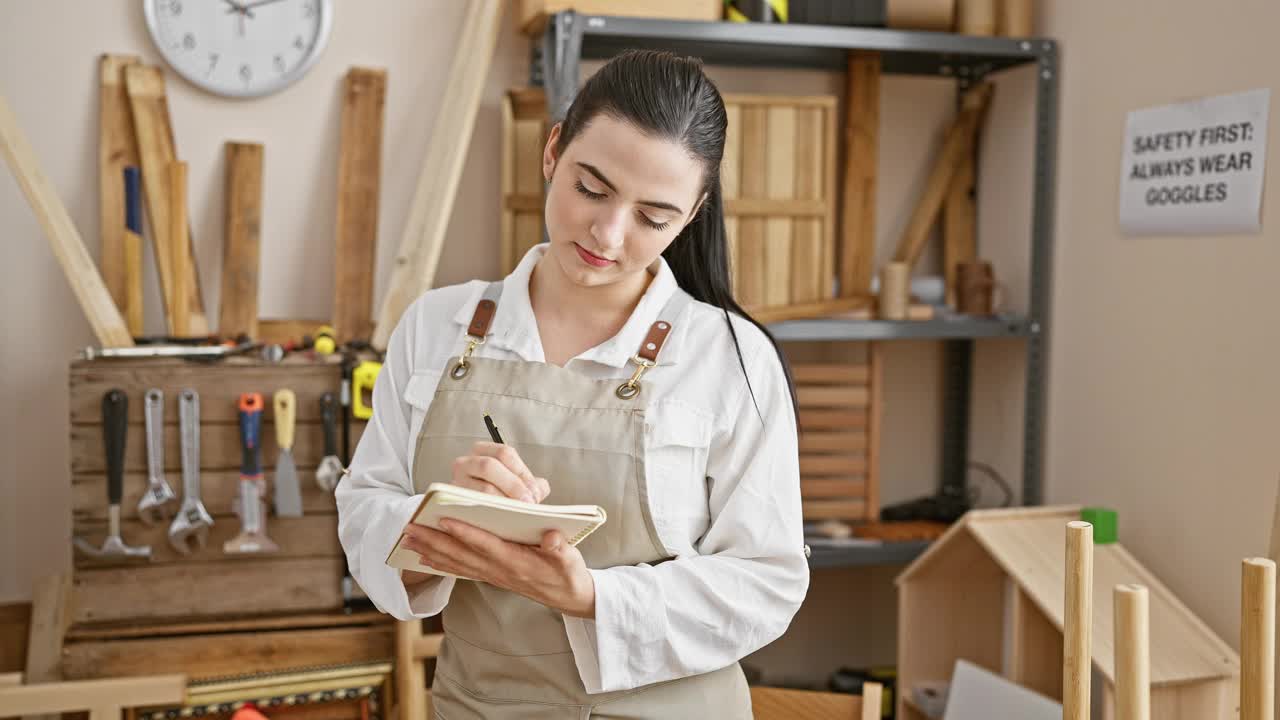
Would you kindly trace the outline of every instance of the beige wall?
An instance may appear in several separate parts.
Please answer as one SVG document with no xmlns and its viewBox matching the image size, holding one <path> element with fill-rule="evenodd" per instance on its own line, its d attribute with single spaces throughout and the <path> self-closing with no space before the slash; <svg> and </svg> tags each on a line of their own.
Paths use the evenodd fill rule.
<svg viewBox="0 0 1280 720">
<path fill-rule="evenodd" d="M 1041 28 L 1063 44 L 1063 60 L 1048 459 L 1048 500 L 1112 505 L 1120 511 L 1125 542 L 1231 642 L 1236 642 L 1239 558 L 1265 551 L 1276 482 L 1276 454 L 1264 428 L 1276 424 L 1277 384 L 1267 367 L 1280 342 L 1261 310 L 1278 250 L 1262 237 L 1126 239 L 1116 230 L 1117 179 L 1124 115 L 1129 109 L 1266 85 L 1278 58 L 1266 33 L 1280 21 L 1280 11 L 1257 0 L 1212 14 L 1189 0 L 1127 2 L 1047 2 Z M 332 284 L 332 214 L 341 76 L 351 64 L 389 69 L 376 294 L 383 291 L 444 83 L 463 9 L 453 0 L 341 0 L 332 38 L 322 60 L 301 83 L 274 97 L 244 103 L 214 99 L 169 73 L 169 98 L 180 155 L 191 164 L 191 207 L 206 305 L 216 309 L 221 262 L 222 144 L 232 138 L 266 143 L 261 309 L 263 317 L 324 317 Z M 0 267 L 6 344 L 0 350 L 0 459 L 0 602 L 29 598 L 32 578 L 69 563 L 66 362 L 93 337 L 15 181 L 0 172 L 0 231 L 8 255 Z M 90 250 L 97 254 L 95 57 L 101 52 L 134 53 L 158 62 L 133 0 L 0 0 L 9 23 L 0 28 L 0 86 Z M 1025 308 L 1033 71 L 1017 71 L 1000 80 L 987 134 L 980 211 L 982 253 L 996 261 L 1015 309 Z M 789 640 L 762 654 L 788 676 L 823 674 L 836 664 L 893 662 L 892 634 L 878 629 L 893 609 L 890 571 L 850 570 L 815 574 L 814 599 Z M 497 275 L 498 100 L 503 89 L 526 81 L 528 44 L 508 22 L 489 76 L 438 275 L 441 284 Z M 937 474 L 940 349 L 935 343 L 890 345 L 884 467 L 886 503 L 928 492 Z M 889 77 L 884 84 L 879 239 L 881 261 L 888 255 L 927 173 L 927 159 L 952 106 L 948 81 Z M 1001 341 L 979 343 L 972 458 L 989 463 L 1020 485 L 1022 344 Z M 820 73 L 715 69 L 712 76 L 729 92 L 841 93 L 841 77 Z M 836 621 L 854 657 L 795 645 Z M 936 257 L 928 254 L 923 270 L 936 270 Z M 158 331 L 158 316 L 151 312 L 148 331 Z M 147 301 L 159 302 L 152 278 Z"/>
<path fill-rule="evenodd" d="M 1221 5 L 1185 0 L 1130 2 L 1058 2 L 1049 4 L 1043 16 L 1045 32 L 1061 39 L 1064 63 L 1059 166 L 1055 305 L 1049 428 L 1049 501 L 1099 503 L 1119 509 L 1121 536 L 1126 545 L 1232 645 L 1238 644 L 1240 559 L 1266 553 L 1279 478 L 1280 383 L 1275 368 L 1280 342 L 1272 312 L 1280 254 L 1273 210 L 1280 191 L 1280 167 L 1274 148 L 1280 136 L 1280 114 L 1271 109 L 1267 175 L 1263 199 L 1263 233 L 1216 237 L 1127 237 L 1118 228 L 1118 184 L 1125 116 L 1129 110 L 1255 88 L 1274 88 L 1280 54 L 1271 31 L 1280 24 L 1280 6 L 1259 0 Z"/>
</svg>

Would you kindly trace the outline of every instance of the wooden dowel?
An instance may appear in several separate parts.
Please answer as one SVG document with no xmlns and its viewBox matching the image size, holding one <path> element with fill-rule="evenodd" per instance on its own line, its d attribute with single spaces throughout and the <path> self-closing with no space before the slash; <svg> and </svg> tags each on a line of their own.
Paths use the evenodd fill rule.
<svg viewBox="0 0 1280 720">
<path fill-rule="evenodd" d="M 1091 651 L 1093 563 L 1093 525 L 1083 521 L 1071 521 L 1066 526 L 1065 577 L 1063 685 L 1063 720 L 1090 720 Z"/>
<path fill-rule="evenodd" d="M 1147 587 L 1134 584 L 1122 584 L 1114 587 L 1114 629 L 1116 701 L 1116 720 L 1150 720 L 1149 602 Z"/>
<path fill-rule="evenodd" d="M 188 303 L 189 259 L 188 231 L 186 199 L 187 193 L 187 167 L 184 161 L 172 161 L 169 165 L 170 208 L 169 212 L 170 226 L 170 247 L 171 255 L 170 266 L 172 275 L 170 302 L 172 313 L 172 331 L 175 336 L 181 337 L 189 334 L 190 307 Z"/>
<path fill-rule="evenodd" d="M 1240 720 L 1274 720 L 1274 707 L 1276 565 L 1274 561 L 1264 558 L 1250 558 L 1243 561 L 1241 607 L 1241 653 Z"/>
</svg>

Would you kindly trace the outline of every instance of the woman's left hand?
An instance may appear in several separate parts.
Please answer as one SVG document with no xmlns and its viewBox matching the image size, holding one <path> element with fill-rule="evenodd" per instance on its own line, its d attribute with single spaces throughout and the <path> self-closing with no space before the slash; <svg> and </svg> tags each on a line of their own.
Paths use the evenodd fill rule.
<svg viewBox="0 0 1280 720">
<path fill-rule="evenodd" d="M 440 522 L 443 532 L 413 524 L 407 526 L 408 548 L 419 553 L 423 563 L 439 570 L 483 582 L 524 596 L 572 616 L 594 618 L 595 597 L 593 580 L 578 549 L 566 542 L 562 534 L 555 530 L 545 532 L 540 546 L 529 546 L 504 540 L 493 534 L 464 522 L 447 519 Z"/>
</svg>

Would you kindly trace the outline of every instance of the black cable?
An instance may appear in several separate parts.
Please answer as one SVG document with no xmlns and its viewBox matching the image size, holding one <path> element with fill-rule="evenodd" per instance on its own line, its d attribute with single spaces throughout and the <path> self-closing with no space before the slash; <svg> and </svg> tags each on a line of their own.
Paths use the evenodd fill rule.
<svg viewBox="0 0 1280 720">
<path fill-rule="evenodd" d="M 1000 507 L 1011 507 L 1013 499 L 1013 493 L 1011 487 L 1003 477 L 991 466 L 985 463 L 974 461 L 970 461 L 967 466 L 984 474 L 990 478 L 994 483 L 1000 487 L 1006 497 Z M 971 492 L 971 504 L 976 505 L 978 499 L 981 495 L 981 491 Z"/>
</svg>

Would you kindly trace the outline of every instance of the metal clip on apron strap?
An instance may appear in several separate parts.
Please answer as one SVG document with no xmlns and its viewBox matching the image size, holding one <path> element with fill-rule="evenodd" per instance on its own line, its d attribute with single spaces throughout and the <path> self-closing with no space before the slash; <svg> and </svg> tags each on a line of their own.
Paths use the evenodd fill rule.
<svg viewBox="0 0 1280 720">
<path fill-rule="evenodd" d="M 649 368 L 654 367 L 660 350 L 671 330 L 673 320 L 677 318 L 690 298 L 685 292 L 677 288 L 659 315 L 659 319 L 652 324 L 638 351 L 630 360 L 637 366 L 633 376 L 618 387 L 614 393 L 621 399 L 628 400 L 637 396 L 640 391 L 640 378 Z"/>
<path fill-rule="evenodd" d="M 484 344 L 488 331 L 496 312 L 496 305 L 502 290 L 502 284 L 498 282 L 491 282 L 486 288 L 481 300 L 478 302 L 467 330 L 468 342 L 466 348 L 455 365 L 450 371 L 450 376 L 456 380 L 464 378 L 468 374 L 470 367 L 469 359 L 477 346 Z"/>
</svg>

